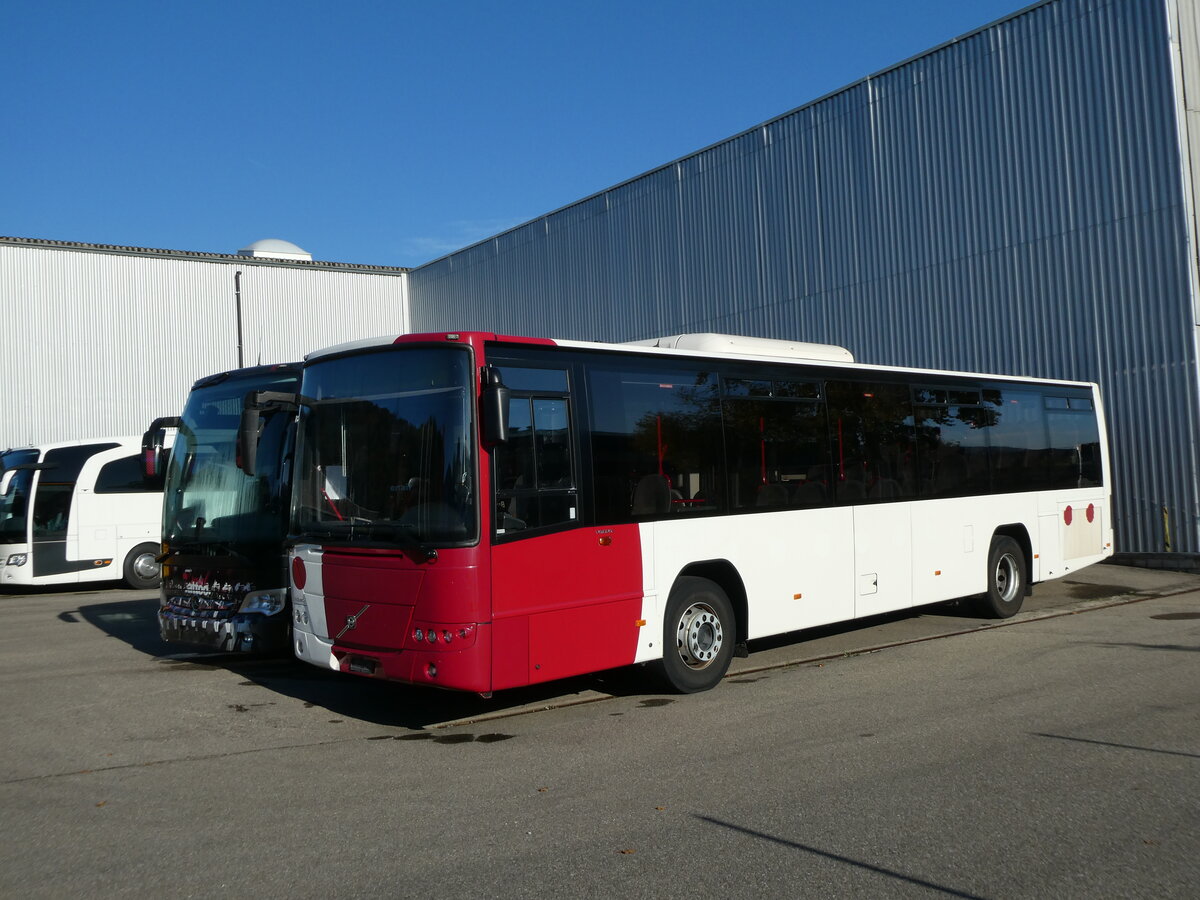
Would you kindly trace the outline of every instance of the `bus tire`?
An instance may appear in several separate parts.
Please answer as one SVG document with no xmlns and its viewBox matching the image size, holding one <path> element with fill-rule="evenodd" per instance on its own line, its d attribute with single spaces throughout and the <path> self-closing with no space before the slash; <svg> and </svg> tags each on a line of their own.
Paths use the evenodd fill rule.
<svg viewBox="0 0 1200 900">
<path fill-rule="evenodd" d="M 1021 608 L 1026 592 L 1027 569 L 1025 555 L 1021 547 L 1013 538 L 1003 535 L 995 535 L 992 540 L 988 556 L 987 581 L 987 592 L 978 598 L 978 610 L 986 617 L 1004 619 L 1015 615 Z"/>
<path fill-rule="evenodd" d="M 134 590 L 146 590 L 158 587 L 161 577 L 161 565 L 155 561 L 159 551 L 158 545 L 151 543 L 144 543 L 136 546 L 128 553 L 124 561 L 123 570 L 123 577 L 126 584 Z"/>
<path fill-rule="evenodd" d="M 692 693 L 709 690 L 720 682 L 730 665 L 736 640 L 736 625 L 731 604 L 723 589 L 715 583 L 704 578 L 684 576 L 677 579 L 670 593 L 664 620 L 663 658 L 660 664 L 660 674 L 670 688 L 680 693 Z"/>
</svg>

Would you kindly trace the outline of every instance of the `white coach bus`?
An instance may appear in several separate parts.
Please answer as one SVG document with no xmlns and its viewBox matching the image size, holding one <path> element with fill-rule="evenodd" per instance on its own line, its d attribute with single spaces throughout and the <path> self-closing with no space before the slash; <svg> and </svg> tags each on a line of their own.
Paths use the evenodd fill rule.
<svg viewBox="0 0 1200 900">
<path fill-rule="evenodd" d="M 157 562 L 162 503 L 162 488 L 144 480 L 140 437 L 128 436 L 10 449 L 0 453 L 0 588 L 68 584 L 122 579 L 133 589 L 152 589 L 159 584 L 160 568 Z"/>
</svg>

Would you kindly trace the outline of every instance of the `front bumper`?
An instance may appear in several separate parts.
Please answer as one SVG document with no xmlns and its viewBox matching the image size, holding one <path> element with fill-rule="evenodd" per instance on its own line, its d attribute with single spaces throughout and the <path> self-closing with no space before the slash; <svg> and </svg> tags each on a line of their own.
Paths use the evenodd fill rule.
<svg viewBox="0 0 1200 900">
<path fill-rule="evenodd" d="M 299 626 L 293 625 L 293 653 L 300 660 L 319 667 L 339 671 L 341 666 L 332 653 L 333 641 L 328 639 L 322 638 L 311 632 L 302 630 Z"/>
<path fill-rule="evenodd" d="M 161 637 L 165 642 L 185 644 L 215 651 L 263 654 L 281 654 L 290 651 L 289 618 L 286 612 L 271 616 L 256 614 L 236 614 L 227 618 L 203 618 L 178 613 L 166 607 L 159 607 L 158 616 Z"/>
</svg>

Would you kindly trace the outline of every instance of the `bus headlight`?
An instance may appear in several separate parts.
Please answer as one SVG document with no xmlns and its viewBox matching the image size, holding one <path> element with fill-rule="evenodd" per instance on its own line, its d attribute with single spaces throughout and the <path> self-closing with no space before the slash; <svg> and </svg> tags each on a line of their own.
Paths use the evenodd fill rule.
<svg viewBox="0 0 1200 900">
<path fill-rule="evenodd" d="M 24 566 L 27 562 L 28 553 L 16 553 L 8 556 L 6 563 L 9 566 Z"/>
<path fill-rule="evenodd" d="M 239 613 L 254 613 L 266 615 L 273 615 L 285 608 L 287 589 L 278 589 L 268 591 L 256 591 L 249 593 L 243 601 L 239 609 Z"/>
</svg>

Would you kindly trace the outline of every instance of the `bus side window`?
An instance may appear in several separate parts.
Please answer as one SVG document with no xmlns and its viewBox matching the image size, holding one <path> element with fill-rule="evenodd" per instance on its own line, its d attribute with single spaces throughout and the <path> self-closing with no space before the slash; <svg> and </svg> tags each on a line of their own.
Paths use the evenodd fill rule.
<svg viewBox="0 0 1200 900">
<path fill-rule="evenodd" d="M 829 481 L 829 446 L 825 406 L 819 399 L 819 389 L 815 381 L 807 391 L 805 382 L 776 380 L 724 379 L 723 413 L 731 509 L 766 509 L 786 507 L 817 507 L 832 504 L 832 493 Z"/>
<path fill-rule="evenodd" d="M 50 450 L 45 455 L 46 468 L 42 472 L 36 490 L 33 508 L 34 538 L 49 540 L 62 540 L 67 530 L 71 501 L 78 478 L 85 463 L 97 453 L 119 445 L 112 443 L 81 445 Z"/>
<path fill-rule="evenodd" d="M 908 387 L 904 385 L 857 382 L 829 382 L 826 386 L 829 407 L 830 439 L 836 500 L 839 505 L 869 503 L 914 498 L 916 494 L 916 462 L 913 408 Z"/>
<path fill-rule="evenodd" d="M 1103 483 L 1100 458 L 1098 425 L 1089 397 L 1058 398 L 1047 395 L 1045 412 L 1050 449 L 1048 453 L 1047 478 L 1049 487 L 1060 488 L 1095 487 Z"/>
<path fill-rule="evenodd" d="M 716 374 L 710 371 L 681 369 L 677 364 L 657 366 L 651 361 L 639 360 L 622 369 L 593 368 L 588 375 L 592 402 L 591 440 L 597 524 L 618 524 L 666 516 L 701 514 L 721 509 L 722 433 Z"/>
<path fill-rule="evenodd" d="M 515 396 L 510 401 L 508 442 L 495 448 L 493 455 L 493 474 L 496 495 L 495 530 L 503 534 L 567 524 L 578 520 L 578 501 L 572 447 L 568 400 L 560 397 Z"/>
<path fill-rule="evenodd" d="M 95 494 L 120 493 L 140 493 L 155 492 L 155 488 L 147 486 L 143 472 L 141 456 L 136 454 L 106 464 L 102 466 L 96 480 Z"/>
<path fill-rule="evenodd" d="M 35 538 L 61 538 L 66 532 L 71 500 L 75 484 L 62 484 L 43 482 L 38 488 L 33 531 Z"/>
</svg>

